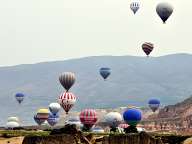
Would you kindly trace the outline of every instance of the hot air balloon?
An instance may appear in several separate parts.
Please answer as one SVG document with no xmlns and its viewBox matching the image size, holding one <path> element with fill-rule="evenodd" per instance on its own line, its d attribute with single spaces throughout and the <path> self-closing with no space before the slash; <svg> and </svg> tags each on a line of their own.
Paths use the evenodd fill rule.
<svg viewBox="0 0 192 144">
<path fill-rule="evenodd" d="M 125 123 L 122 123 L 117 126 L 123 129 L 130 127 L 129 126 L 129 125 Z"/>
<path fill-rule="evenodd" d="M 11 121 L 6 123 L 6 127 L 9 129 L 12 129 L 20 126 L 18 122 Z"/>
<path fill-rule="evenodd" d="M 54 114 L 49 114 L 49 118 L 48 116 L 47 123 L 48 121 L 49 125 L 53 126 L 58 123 L 59 119 L 59 115 L 58 114 L 52 115 Z"/>
<path fill-rule="evenodd" d="M 15 122 L 19 123 L 19 118 L 17 117 L 9 117 L 7 121 L 10 122 Z"/>
<path fill-rule="evenodd" d="M 106 67 L 102 67 L 104 68 L 100 68 L 100 74 L 104 79 L 105 81 L 111 73 L 111 69 Z"/>
<path fill-rule="evenodd" d="M 160 18 L 161 18 L 163 22 L 164 24 L 171 15 L 173 11 L 173 7 L 168 3 L 164 2 L 160 3 L 159 3 L 156 8 L 156 11 Z"/>
<path fill-rule="evenodd" d="M 108 125 L 112 128 L 114 128 L 118 127 L 118 126 L 122 121 L 123 120 L 121 114 L 117 112 L 110 112 L 105 116 L 105 120 Z"/>
<path fill-rule="evenodd" d="M 41 125 L 44 121 L 45 123 L 45 120 L 38 117 L 37 118 L 37 114 L 35 114 L 34 117 L 34 121 L 39 125 Z"/>
<path fill-rule="evenodd" d="M 135 13 L 139 10 L 140 6 L 139 2 L 132 2 L 130 5 L 130 7 L 134 14 L 137 14 Z"/>
<path fill-rule="evenodd" d="M 142 115 L 140 110 L 136 109 L 132 109 L 134 108 L 126 110 L 123 114 L 124 121 L 131 126 L 135 126 L 141 121 Z"/>
<path fill-rule="evenodd" d="M 64 73 L 60 75 L 59 80 L 61 84 L 66 90 L 67 91 L 70 89 L 75 82 L 75 74 L 71 72 L 64 72 Z"/>
<path fill-rule="evenodd" d="M 146 55 L 149 56 L 149 55 L 152 51 L 154 47 L 154 45 L 153 44 L 149 42 L 146 42 L 142 44 L 142 48 Z"/>
<path fill-rule="evenodd" d="M 40 118 L 40 121 L 44 121 L 43 122 L 47 120 L 49 115 L 49 110 L 44 108 L 42 108 L 38 110 L 36 116 L 39 120 Z"/>
<path fill-rule="evenodd" d="M 49 106 L 49 111 L 54 115 L 56 115 L 59 111 L 61 107 L 60 104 L 56 103 L 51 103 Z"/>
<path fill-rule="evenodd" d="M 25 95 L 22 93 L 16 93 L 15 97 L 19 104 L 24 100 Z"/>
<path fill-rule="evenodd" d="M 158 109 L 160 105 L 160 101 L 157 99 L 150 99 L 148 103 L 149 106 L 154 113 L 157 109 Z"/>
<path fill-rule="evenodd" d="M 81 111 L 80 115 L 79 115 L 81 123 L 84 125 L 84 130 L 89 131 L 92 127 L 97 121 L 98 120 L 96 111 L 93 109 L 86 109 L 82 111 Z"/>
<path fill-rule="evenodd" d="M 65 92 L 61 94 L 59 98 L 59 102 L 63 109 L 65 110 L 66 114 L 68 114 L 68 112 L 74 105 L 76 101 L 76 98 L 74 94 L 70 92 Z"/>
</svg>

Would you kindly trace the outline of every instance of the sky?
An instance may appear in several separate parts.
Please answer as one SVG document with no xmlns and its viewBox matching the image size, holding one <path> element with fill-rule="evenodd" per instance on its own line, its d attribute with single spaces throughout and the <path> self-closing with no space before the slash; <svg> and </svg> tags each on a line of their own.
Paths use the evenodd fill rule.
<svg viewBox="0 0 192 144">
<path fill-rule="evenodd" d="M 155 8 L 158 3 L 163 1 L 161 0 L 139 0 L 141 7 L 135 16 L 133 14 L 129 6 L 132 0 L 5 0 L 0 2 L 0 66 L 6 66 L 51 61 L 63 60 L 88 56 L 109 55 L 125 55 L 144 56 L 141 46 L 143 42 L 150 42 L 154 43 L 155 48 L 151 55 L 154 56 L 159 56 L 177 53 L 192 53 L 192 45 L 191 41 L 192 33 L 192 8 L 191 10 L 192 0 L 164 0 L 173 5 L 174 11 L 172 15 L 168 20 L 166 24 L 163 24 L 159 17 L 157 16 Z"/>
</svg>

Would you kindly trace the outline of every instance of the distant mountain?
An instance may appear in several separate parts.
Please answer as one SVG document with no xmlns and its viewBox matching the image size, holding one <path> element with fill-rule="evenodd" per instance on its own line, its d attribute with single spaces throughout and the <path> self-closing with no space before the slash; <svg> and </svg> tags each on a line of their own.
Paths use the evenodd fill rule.
<svg viewBox="0 0 192 144">
<path fill-rule="evenodd" d="M 63 61 L 39 63 L 37 64 L 22 65 L 7 67 L 1 67 L 0 70 L 0 105 L 1 119 L 0 123 L 1 125 L 5 124 L 7 117 L 13 115 L 18 115 L 22 119 L 24 124 L 31 124 L 33 121 L 33 115 L 36 110 L 41 107 L 47 107 L 49 103 L 56 101 L 58 97 L 63 90 L 58 80 L 59 74 L 65 71 L 71 71 L 75 73 L 77 81 L 71 90 L 78 98 L 77 103 L 73 110 L 80 110 L 87 107 L 98 108 L 116 107 L 129 105 L 146 106 L 148 99 L 154 97 L 160 99 L 163 105 L 173 104 L 183 100 L 192 94 L 192 55 L 186 54 L 176 54 L 174 55 L 170 55 L 158 57 L 153 57 L 145 58 L 147 57 L 124 56 L 99 56 L 82 58 Z M 107 81 L 104 81 L 99 74 L 99 68 L 106 66 L 112 68 L 112 73 Z M 17 92 L 22 92 L 26 94 L 26 98 L 21 105 L 17 104 L 14 95 Z"/>
</svg>

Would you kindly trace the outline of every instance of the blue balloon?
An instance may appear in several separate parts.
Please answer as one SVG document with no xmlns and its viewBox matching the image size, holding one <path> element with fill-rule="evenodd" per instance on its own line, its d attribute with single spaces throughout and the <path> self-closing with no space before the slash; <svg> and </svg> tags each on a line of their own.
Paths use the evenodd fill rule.
<svg viewBox="0 0 192 144">
<path fill-rule="evenodd" d="M 59 115 L 58 114 L 54 114 L 50 113 L 48 118 L 47 121 L 49 124 L 49 125 L 53 126 L 58 123 L 59 119 Z"/>
<path fill-rule="evenodd" d="M 19 104 L 24 100 L 25 95 L 22 93 L 16 93 L 15 97 Z"/>
<path fill-rule="evenodd" d="M 104 79 L 105 81 L 107 78 L 111 73 L 111 69 L 106 67 L 102 67 L 104 68 L 100 68 L 100 74 Z"/>
<path fill-rule="evenodd" d="M 157 99 L 150 99 L 148 103 L 149 106 L 154 113 L 157 109 L 158 109 L 160 105 L 160 101 Z"/>
<path fill-rule="evenodd" d="M 136 126 L 141 120 L 142 118 L 142 114 L 140 110 L 131 108 L 131 109 L 126 110 L 123 114 L 124 121 L 128 124 L 132 126 Z"/>
</svg>

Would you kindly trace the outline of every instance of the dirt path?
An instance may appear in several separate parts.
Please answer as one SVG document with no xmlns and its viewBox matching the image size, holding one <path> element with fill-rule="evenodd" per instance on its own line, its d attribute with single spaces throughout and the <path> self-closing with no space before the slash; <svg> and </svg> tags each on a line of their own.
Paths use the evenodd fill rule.
<svg viewBox="0 0 192 144">
<path fill-rule="evenodd" d="M 0 144 L 22 144 L 24 137 L 14 137 L 12 138 L 0 138 Z"/>
</svg>

